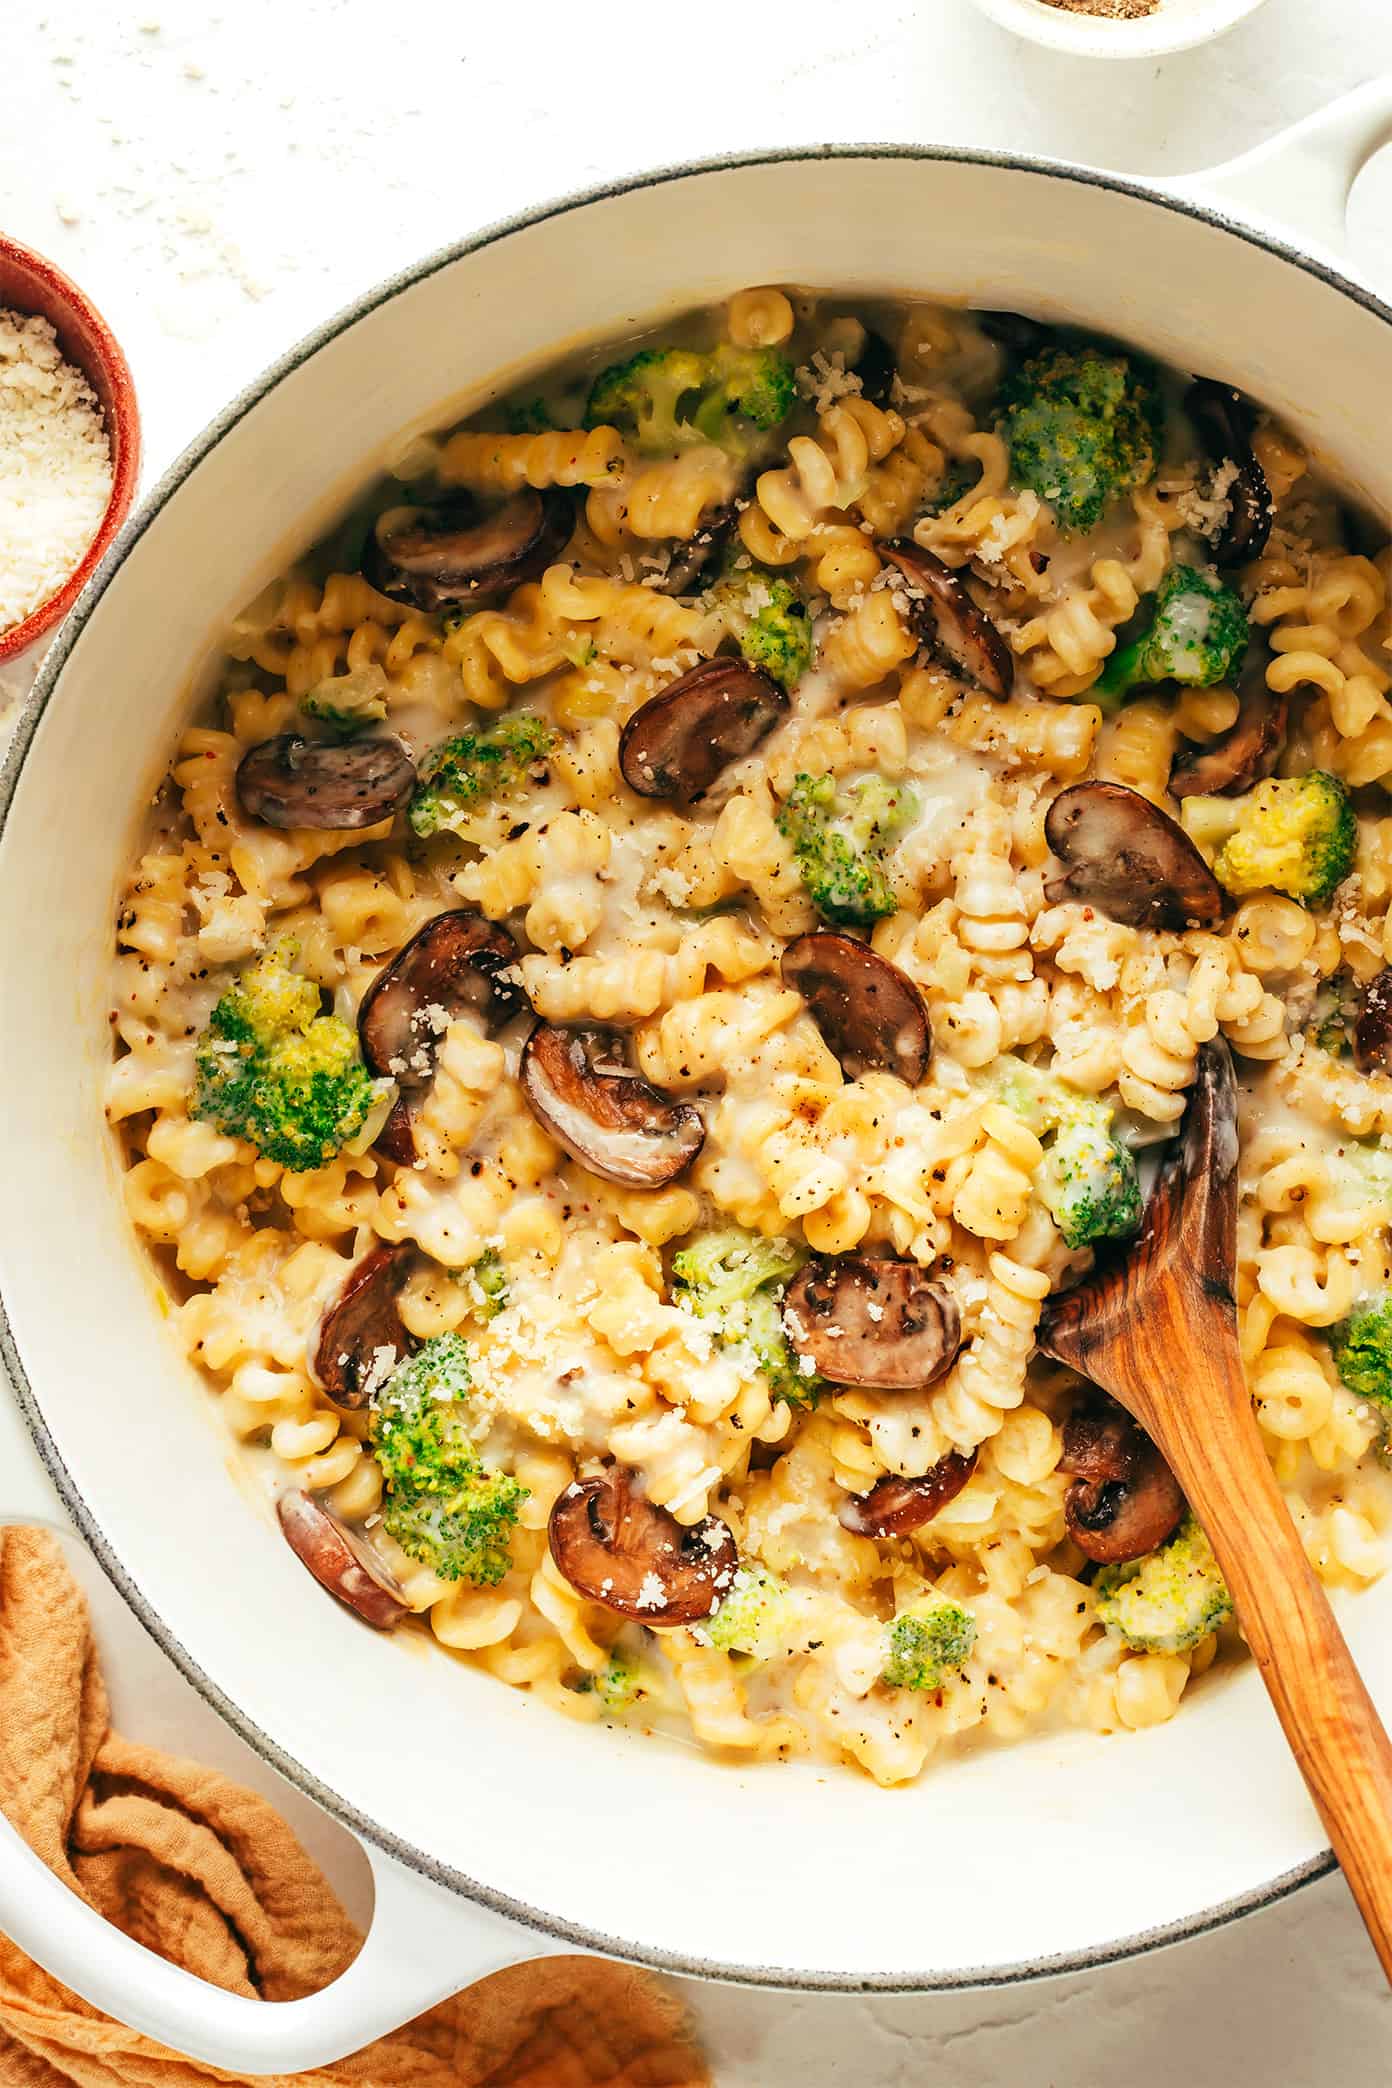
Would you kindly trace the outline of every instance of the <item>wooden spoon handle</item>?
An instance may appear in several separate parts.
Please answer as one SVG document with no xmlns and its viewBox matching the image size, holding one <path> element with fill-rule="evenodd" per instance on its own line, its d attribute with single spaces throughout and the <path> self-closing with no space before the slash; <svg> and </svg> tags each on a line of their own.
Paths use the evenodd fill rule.
<svg viewBox="0 0 1392 2088">
<path fill-rule="evenodd" d="M 1227 1441 L 1206 1443 L 1187 1430 L 1164 1430 L 1175 1453 L 1170 1460 L 1210 1540 L 1233 1597 L 1242 1629 L 1387 1976 L 1392 1982 L 1392 1746 L 1280 1495 L 1234 1356 L 1238 1380 L 1218 1411 L 1211 1399 L 1203 1402 L 1210 1431 L 1221 1421 Z"/>
</svg>

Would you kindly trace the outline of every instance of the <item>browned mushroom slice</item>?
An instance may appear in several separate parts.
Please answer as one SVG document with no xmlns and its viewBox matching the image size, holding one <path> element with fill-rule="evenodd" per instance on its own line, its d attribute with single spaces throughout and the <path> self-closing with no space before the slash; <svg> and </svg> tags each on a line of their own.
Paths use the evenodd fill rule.
<svg viewBox="0 0 1392 2088">
<path fill-rule="evenodd" d="M 351 743 L 312 741 L 294 734 L 283 734 L 257 744 L 244 756 L 236 772 L 236 794 L 246 816 L 274 827 L 349 831 L 373 825 L 394 815 L 410 796 L 417 781 L 415 768 L 400 741 L 390 737 L 361 738 Z"/>
<path fill-rule="evenodd" d="M 735 522 L 737 511 L 735 503 L 731 501 L 712 509 L 702 517 L 696 532 L 692 537 L 674 547 L 667 567 L 655 584 L 656 590 L 666 595 L 679 596 L 694 591 L 697 581 L 722 551 Z"/>
<path fill-rule="evenodd" d="M 320 1503 L 305 1493 L 289 1492 L 278 1501 L 278 1520 L 288 1544 L 313 1576 L 336 1599 L 376 1629 L 390 1630 L 410 1613 L 400 1591 L 383 1566 L 372 1560 L 360 1538 Z"/>
<path fill-rule="evenodd" d="M 698 664 L 636 710 L 625 724 L 619 740 L 620 767 L 629 786 L 643 796 L 691 802 L 703 794 L 729 763 L 752 752 L 788 711 L 788 696 L 766 673 L 740 660 L 720 657 Z"/>
<path fill-rule="evenodd" d="M 816 931 L 797 938 L 783 952 L 780 969 L 785 983 L 803 996 L 818 1027 L 849 1080 L 875 1069 L 890 1071 L 910 1086 L 917 1086 L 926 1076 L 933 1041 L 928 1012 L 917 986 L 897 967 L 848 935 Z"/>
<path fill-rule="evenodd" d="M 617 1466 L 601 1476 L 573 1483 L 557 1498 L 549 1522 L 550 1551 L 560 1573 L 583 1597 L 652 1628 L 691 1625 L 708 1616 L 731 1587 L 737 1564 L 736 1542 L 726 1524 L 713 1516 L 690 1528 L 636 1492 L 628 1472 Z"/>
<path fill-rule="evenodd" d="M 843 1527 L 857 1535 L 879 1538 L 908 1534 L 929 1522 L 960 1493 L 976 1468 L 977 1451 L 964 1455 L 949 1453 L 918 1478 L 884 1477 L 866 1495 L 849 1497 L 842 1505 L 838 1519 Z"/>
<path fill-rule="evenodd" d="M 1051 804 L 1045 822 L 1046 839 L 1066 868 L 1046 887 L 1050 903 L 1071 899 L 1090 905 L 1124 924 L 1170 930 L 1217 924 L 1223 913 L 1223 890 L 1193 843 L 1175 821 L 1139 793 L 1116 783 L 1092 782 L 1066 788 Z"/>
<path fill-rule="evenodd" d="M 1122 1564 L 1154 1550 L 1169 1538 L 1184 1513 L 1185 1501 L 1170 1468 L 1152 1441 L 1116 1403 L 1099 1394 L 1074 1411 L 1065 1425 L 1060 1469 L 1074 1476 L 1063 1501 L 1068 1534 L 1089 1559 L 1104 1565 Z"/>
<path fill-rule="evenodd" d="M 1018 313 L 1004 310 L 979 310 L 972 314 L 981 330 L 1001 347 L 1009 357 L 1022 359 L 1036 355 L 1051 344 L 1055 337 L 1052 330 L 1043 323 Z"/>
<path fill-rule="evenodd" d="M 885 543 L 880 548 L 907 580 L 913 597 L 911 621 L 919 638 L 949 664 L 995 697 L 1008 697 L 1013 683 L 1013 657 L 1005 641 L 971 597 L 964 580 L 932 554 L 905 537 Z"/>
<path fill-rule="evenodd" d="M 892 350 L 883 336 L 872 330 L 867 330 L 864 345 L 854 367 L 854 373 L 860 380 L 861 395 L 873 405 L 882 408 L 889 404 L 896 371 L 896 361 Z"/>
<path fill-rule="evenodd" d="M 1177 799 L 1192 795 L 1237 795 L 1250 789 L 1273 773 L 1285 744 L 1290 698 L 1272 693 L 1265 684 L 1266 653 L 1264 647 L 1256 670 L 1242 676 L 1239 713 L 1228 731 L 1206 748 L 1190 746 L 1176 756 L 1171 768 L 1168 788 Z"/>
<path fill-rule="evenodd" d="M 539 574 L 559 555 L 574 525 L 569 497 L 553 489 L 542 493 L 526 487 L 493 512 L 479 517 L 471 502 L 454 501 L 433 507 L 399 507 L 386 511 L 375 524 L 368 562 L 368 576 L 382 592 L 429 610 L 482 606 Z"/>
<path fill-rule="evenodd" d="M 363 1060 L 373 1074 L 394 1078 L 402 1092 L 375 1143 L 388 1157 L 407 1163 L 416 1157 L 407 1096 L 427 1088 L 434 1077 L 436 1056 L 444 1029 L 459 1014 L 473 1009 L 491 1030 L 503 1024 L 527 1005 L 521 990 L 498 975 L 517 962 L 520 953 L 508 931 L 462 908 L 437 915 L 416 933 L 368 989 L 359 1008 L 358 1024 Z"/>
<path fill-rule="evenodd" d="M 783 1324 L 795 1352 L 831 1383 L 889 1390 L 916 1390 L 931 1384 L 951 1365 L 961 1343 L 960 1318 L 953 1295 L 912 1262 L 844 1256 L 834 1260 L 811 1260 L 787 1288 L 782 1307 Z"/>
<path fill-rule="evenodd" d="M 1383 969 L 1371 979 L 1363 989 L 1362 1003 L 1355 1030 L 1355 1059 L 1361 1071 L 1392 1073 L 1392 969 Z"/>
<path fill-rule="evenodd" d="M 693 1161 L 704 1142 L 705 1128 L 699 1113 L 691 1104 L 672 1102 L 623 1063 L 621 1039 L 611 1032 L 556 1027 L 542 1022 L 532 1031 L 522 1051 L 520 1078 L 524 1096 L 539 1122 L 571 1155 L 605 1179 L 632 1186 L 659 1186 L 675 1178 Z"/>
<path fill-rule="evenodd" d="M 312 1375 L 335 1405 L 350 1411 L 366 1407 L 380 1379 L 414 1346 L 399 1316 L 397 1300 L 408 1270 L 412 1250 L 409 1243 L 373 1247 L 352 1269 L 337 1298 L 322 1319 L 312 1356 Z"/>
<path fill-rule="evenodd" d="M 1184 405 L 1220 477 L 1217 481 L 1228 504 L 1228 515 L 1209 544 L 1213 563 L 1220 568 L 1234 567 L 1258 557 L 1267 543 L 1275 512 L 1267 478 L 1251 446 L 1253 409 L 1238 390 L 1213 380 L 1199 379 L 1190 387 Z"/>
</svg>

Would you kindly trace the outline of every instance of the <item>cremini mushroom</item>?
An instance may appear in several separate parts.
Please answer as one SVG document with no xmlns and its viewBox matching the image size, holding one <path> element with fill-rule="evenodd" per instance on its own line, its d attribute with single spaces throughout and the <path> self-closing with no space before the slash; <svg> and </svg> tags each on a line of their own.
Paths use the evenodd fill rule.
<svg viewBox="0 0 1392 2088">
<path fill-rule="evenodd" d="M 1392 969 L 1382 969 L 1364 986 L 1361 1006 L 1355 1029 L 1355 1059 L 1361 1071 L 1392 1073 Z"/>
<path fill-rule="evenodd" d="M 674 597 L 694 591 L 697 582 L 723 550 L 736 520 L 737 508 L 732 500 L 709 510 L 701 517 L 694 536 L 674 546 L 666 570 L 652 583 L 658 592 Z"/>
<path fill-rule="evenodd" d="M 860 395 L 877 407 L 883 408 L 889 405 L 896 371 L 895 356 L 888 342 L 877 332 L 867 329 L 863 346 L 854 366 L 854 373 L 860 380 Z"/>
<path fill-rule="evenodd" d="M 1190 387 L 1185 400 L 1186 410 L 1219 476 L 1214 483 L 1227 503 L 1227 514 L 1209 543 L 1213 563 L 1222 569 L 1244 564 L 1259 556 L 1268 541 L 1275 509 L 1266 475 L 1252 448 L 1253 409 L 1238 390 L 1213 380 L 1199 379 Z"/>
<path fill-rule="evenodd" d="M 350 1411 L 365 1408 L 383 1377 L 414 1346 L 398 1312 L 398 1297 L 410 1265 L 411 1243 L 375 1246 L 354 1265 L 334 1302 L 322 1318 L 311 1356 L 311 1373 L 333 1404 Z"/>
<path fill-rule="evenodd" d="M 569 497 L 555 488 L 542 492 L 525 487 L 496 509 L 481 516 L 468 497 L 431 507 L 397 506 L 378 517 L 369 547 L 367 576 L 380 591 L 428 610 L 483 606 L 538 575 L 560 554 L 573 528 L 574 515 Z"/>
<path fill-rule="evenodd" d="M 416 933 L 368 988 L 359 1008 L 358 1025 L 363 1060 L 373 1074 L 395 1079 L 400 1093 L 375 1143 L 390 1159 L 409 1164 L 415 1157 L 409 1098 L 431 1085 L 442 1032 L 456 1016 L 472 1009 L 490 1030 L 498 1028 L 528 1005 L 519 987 L 498 975 L 517 962 L 520 952 L 507 930 L 466 909 L 439 913 Z"/>
<path fill-rule="evenodd" d="M 554 1026 L 541 1021 L 531 1033 L 523 1049 L 519 1072 L 524 1096 L 541 1125 L 568 1153 L 605 1179 L 632 1186 L 655 1187 L 674 1179 L 694 1160 L 706 1136 L 702 1117 L 693 1105 L 670 1100 L 626 1066 L 621 1038 L 609 1031 Z"/>
<path fill-rule="evenodd" d="M 861 942 L 842 934 L 822 930 L 798 937 L 785 948 L 780 964 L 784 983 L 803 996 L 818 1027 L 849 1080 L 871 1070 L 893 1072 L 909 1086 L 917 1086 L 926 1076 L 932 1045 L 929 1015 L 920 990 L 902 971 Z"/>
<path fill-rule="evenodd" d="M 637 1492 L 629 1472 L 617 1466 L 598 1476 L 574 1482 L 557 1498 L 549 1519 L 549 1548 L 559 1572 L 583 1597 L 652 1628 L 694 1624 L 708 1616 L 731 1587 L 737 1564 L 736 1542 L 726 1524 L 714 1516 L 687 1527 Z"/>
<path fill-rule="evenodd" d="M 972 315 L 983 332 L 991 339 L 1012 359 L 1024 359 L 1035 355 L 1051 344 L 1055 337 L 1050 327 L 1025 315 L 1005 310 L 979 310 Z"/>
<path fill-rule="evenodd" d="M 916 1390 L 931 1384 L 950 1366 L 961 1343 L 960 1317 L 954 1296 L 914 1262 L 846 1256 L 811 1260 L 787 1288 L 782 1310 L 784 1328 L 796 1353 L 831 1383 L 889 1390 Z"/>
<path fill-rule="evenodd" d="M 968 1454 L 948 1453 L 922 1475 L 910 1479 L 887 1474 L 867 1494 L 847 1497 L 838 1514 L 842 1526 L 856 1535 L 878 1538 L 905 1535 L 928 1523 L 963 1490 L 976 1467 L 977 1451 Z"/>
<path fill-rule="evenodd" d="M 402 744 L 392 736 L 361 738 L 349 743 L 310 740 L 290 732 L 263 741 L 251 748 L 238 765 L 235 788 L 240 805 L 248 817 L 274 827 L 348 831 L 374 825 L 390 817 L 407 801 L 416 785 L 416 769 Z"/>
<path fill-rule="evenodd" d="M 907 537 L 884 543 L 880 548 L 908 582 L 912 604 L 910 619 L 917 636 L 952 667 L 997 698 L 1009 696 L 1014 676 L 1013 657 L 1004 639 L 973 600 L 961 575 Z"/>
<path fill-rule="evenodd" d="M 1068 1534 L 1089 1559 L 1104 1565 L 1120 1564 L 1146 1554 L 1165 1542 L 1182 1518 L 1186 1502 L 1160 1450 L 1121 1407 L 1098 1392 L 1072 1413 L 1064 1428 L 1060 1469 L 1073 1476 L 1063 1503 Z"/>
<path fill-rule="evenodd" d="M 1174 758 L 1169 777 L 1170 792 L 1178 798 L 1194 795 L 1236 795 L 1251 789 L 1274 772 L 1285 744 L 1289 711 L 1289 696 L 1273 694 L 1266 684 L 1267 647 L 1253 647 L 1254 657 L 1239 679 L 1239 711 L 1231 727 L 1207 747 L 1187 746 Z"/>
<path fill-rule="evenodd" d="M 278 1520 L 287 1543 L 312 1575 L 336 1599 L 376 1629 L 390 1630 L 410 1613 L 400 1589 L 383 1566 L 371 1558 L 364 1543 L 337 1516 L 308 1494 L 292 1491 L 279 1497 Z"/>
<path fill-rule="evenodd" d="M 1046 887 L 1050 903 L 1073 899 L 1128 925 L 1172 930 L 1217 924 L 1223 913 L 1223 890 L 1196 847 L 1176 822 L 1138 792 L 1113 782 L 1091 782 L 1068 787 L 1053 800 L 1045 819 L 1045 836 L 1065 869 Z"/>
<path fill-rule="evenodd" d="M 729 763 L 751 753 L 788 711 L 788 696 L 769 675 L 741 660 L 723 657 L 700 662 L 638 708 L 626 722 L 619 739 L 619 763 L 627 784 L 640 795 L 689 803 L 700 797 Z"/>
</svg>

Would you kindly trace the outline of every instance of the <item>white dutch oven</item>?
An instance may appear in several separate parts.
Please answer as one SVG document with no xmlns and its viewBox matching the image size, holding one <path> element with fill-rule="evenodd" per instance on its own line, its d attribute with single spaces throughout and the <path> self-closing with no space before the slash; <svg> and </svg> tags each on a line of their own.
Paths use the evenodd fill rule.
<svg viewBox="0 0 1392 2088">
<path fill-rule="evenodd" d="M 1061 166 L 911 149 L 821 150 L 676 171 L 535 213 L 422 264 L 328 326 L 234 403 L 129 524 L 52 653 L 4 781 L 0 843 L 0 1092 L 7 1098 L 0 1248 L 4 1354 L 40 1450 L 81 1530 L 150 1632 L 247 1740 L 364 1839 L 377 1877 L 376 1919 L 361 1957 L 323 1996 L 274 2007 L 219 1994 L 142 1951 L 86 1911 L 6 1829 L 0 1833 L 0 1927 L 92 2002 L 183 2050 L 238 2072 L 294 2072 L 352 2049 L 491 1969 L 539 1951 L 578 1945 L 681 1971 L 814 1989 L 929 1989 L 1012 1980 L 1101 1962 L 1233 1917 L 1327 1868 L 1323 1838 L 1253 1671 L 1200 1686 L 1175 1725 L 1130 1738 L 1053 1737 L 955 1762 L 894 1794 L 816 1764 L 740 1769 L 682 1748 L 575 1725 L 408 1636 L 384 1643 L 326 1600 L 229 1474 L 204 1391 L 173 1349 L 121 1209 L 116 1156 L 100 1127 L 111 928 L 117 884 L 189 699 L 189 678 L 223 621 L 312 536 L 411 424 L 449 419 L 574 339 L 602 335 L 755 282 L 796 280 L 859 293 L 910 289 L 1081 321 L 1248 388 L 1279 411 L 1384 512 L 1392 512 L 1392 312 L 1337 272 L 1332 260 L 1352 176 L 1392 127 L 1392 83 L 1371 88 L 1179 197 Z M 1392 1713 L 1392 1581 L 1347 1609 L 1348 1631 L 1385 1713 Z M 1266 207 L 1317 241 L 1328 263 L 1249 228 Z M 5 1492 L 10 1520 L 34 1505 Z"/>
</svg>

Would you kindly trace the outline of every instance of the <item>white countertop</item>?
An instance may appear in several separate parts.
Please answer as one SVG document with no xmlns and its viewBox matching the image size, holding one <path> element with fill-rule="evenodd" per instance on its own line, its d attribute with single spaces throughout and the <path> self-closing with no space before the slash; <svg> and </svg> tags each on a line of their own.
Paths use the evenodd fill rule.
<svg viewBox="0 0 1392 2088">
<path fill-rule="evenodd" d="M 0 227 L 66 266 L 103 308 L 131 358 L 144 416 L 148 482 L 236 389 L 305 330 L 416 255 L 542 198 L 643 167 L 726 150 L 827 140 L 935 140 L 1054 154 L 1136 173 L 1189 172 L 1228 158 L 1392 64 L 1392 10 L 1373 0 L 1274 0 L 1221 43 L 1159 63 L 1095 65 L 1049 55 L 992 27 L 964 0 L 881 0 L 873 9 L 817 0 L 768 9 L 708 0 L 700 13 L 556 4 L 491 9 L 469 0 L 222 0 L 51 0 L 11 0 L 5 12 L 5 121 L 0 127 Z M 1334 1878 L 1219 1934 L 1089 1976 L 951 1998 L 857 2001 L 688 1988 L 725 2088 L 947 2088 L 1093 2088 L 1093 2084 L 1386 2088 L 1392 2013 L 1342 1882 Z M 1392 180 L 1374 167 L 1357 190 L 1349 219 L 1364 263 L 1392 284 L 1392 243 L 1382 228 Z M 28 1450 L 13 1415 L 0 1406 L 0 1474 Z M 0 668 L 0 708 L 25 677 Z M 936 1889 L 928 1851 L 922 1889 Z"/>
</svg>

